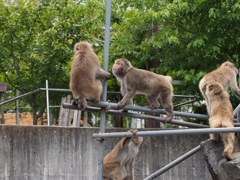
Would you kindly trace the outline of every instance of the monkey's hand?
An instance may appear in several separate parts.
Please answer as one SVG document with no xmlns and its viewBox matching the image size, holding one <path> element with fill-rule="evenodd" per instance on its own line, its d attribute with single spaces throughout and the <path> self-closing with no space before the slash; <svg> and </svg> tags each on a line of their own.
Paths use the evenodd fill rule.
<svg viewBox="0 0 240 180">
<path fill-rule="evenodd" d="M 133 129 L 129 131 L 132 132 L 133 135 L 135 136 L 137 134 L 138 130 L 137 129 Z"/>
<path fill-rule="evenodd" d="M 109 80 L 111 78 L 111 74 L 109 72 L 106 77 L 106 80 Z"/>
<path fill-rule="evenodd" d="M 118 108 L 121 109 L 126 105 L 121 101 L 119 102 L 118 103 Z"/>
</svg>

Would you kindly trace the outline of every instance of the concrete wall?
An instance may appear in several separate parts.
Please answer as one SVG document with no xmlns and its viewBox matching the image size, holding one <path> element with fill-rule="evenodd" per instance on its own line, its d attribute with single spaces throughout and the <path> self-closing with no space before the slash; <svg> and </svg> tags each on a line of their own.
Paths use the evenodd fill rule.
<svg viewBox="0 0 240 180">
<path fill-rule="evenodd" d="M 97 180 L 98 150 L 98 142 L 92 138 L 92 134 L 97 132 L 98 128 L 67 128 L 57 127 L 35 126 L 0 125 L 0 179 L 3 180 Z M 208 139 L 208 135 L 180 135 L 176 136 L 159 136 L 145 137 L 136 160 L 135 169 L 135 180 L 141 180 L 187 152 L 200 144 L 200 142 Z M 210 173 L 208 172 L 203 154 L 201 151 L 194 155 L 157 178 L 163 180 L 207 180 L 211 179 Z M 114 146 L 121 138 L 111 138 L 105 140 L 105 149 L 104 154 L 109 153 Z M 127 131 L 127 129 L 106 129 L 106 132 Z"/>
</svg>

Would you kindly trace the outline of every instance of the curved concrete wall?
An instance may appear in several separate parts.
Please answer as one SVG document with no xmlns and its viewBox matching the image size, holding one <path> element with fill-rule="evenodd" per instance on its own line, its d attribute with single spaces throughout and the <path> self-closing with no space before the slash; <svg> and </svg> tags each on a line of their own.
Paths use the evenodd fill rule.
<svg viewBox="0 0 240 180">
<path fill-rule="evenodd" d="M 98 142 L 92 138 L 92 134 L 98 131 L 98 128 L 73 128 L 37 126 L 0 125 L 0 179 L 5 180 L 93 180 L 97 179 L 98 149 Z M 174 135 L 170 136 L 159 136 L 145 137 L 136 160 L 135 167 L 135 180 L 141 180 L 192 149 L 200 144 L 200 142 L 208 139 L 208 135 Z M 194 155 L 155 179 L 168 180 L 205 180 L 212 179 L 208 171 L 203 154 L 201 151 Z M 104 154 L 109 153 L 114 146 L 121 138 L 111 138 L 105 140 L 105 149 Z M 127 131 L 127 129 L 106 129 L 106 132 L 112 132 Z M 143 131 L 150 129 L 140 129 Z"/>
</svg>

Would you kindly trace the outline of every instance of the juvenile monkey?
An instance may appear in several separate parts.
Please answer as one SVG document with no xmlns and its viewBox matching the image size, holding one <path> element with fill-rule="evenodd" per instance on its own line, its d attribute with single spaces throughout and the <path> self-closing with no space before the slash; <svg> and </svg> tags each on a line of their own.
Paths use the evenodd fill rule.
<svg viewBox="0 0 240 180">
<path fill-rule="evenodd" d="M 85 109 L 87 105 L 86 99 L 95 102 L 99 102 L 102 91 L 102 84 L 100 80 L 100 79 L 104 79 L 106 80 L 110 79 L 110 73 L 106 72 L 100 68 L 100 64 L 97 56 L 92 49 L 90 44 L 87 42 L 82 41 L 84 42 L 79 42 L 75 44 L 74 49 L 73 63 L 72 64 L 70 78 L 70 88 L 72 92 L 75 99 L 80 99 L 82 103 L 78 105 L 80 109 Z M 73 100 L 73 104 L 75 104 L 74 102 Z"/>
<path fill-rule="evenodd" d="M 226 91 L 229 85 L 231 89 L 236 96 L 240 99 L 240 94 L 239 89 L 237 85 L 236 78 L 237 73 L 238 75 L 238 70 L 232 62 L 226 61 L 217 69 L 211 72 L 206 75 L 201 79 L 199 84 L 199 88 L 206 101 L 207 109 L 209 116 L 210 114 L 211 108 L 209 100 L 206 95 L 206 87 L 209 83 L 213 82 L 217 82 L 221 84 Z"/>
<path fill-rule="evenodd" d="M 104 180 L 112 179 L 117 180 L 123 180 L 123 178 L 126 180 L 132 180 L 133 178 L 133 165 L 135 161 L 136 156 L 139 151 L 139 147 L 144 139 L 141 137 L 137 137 L 133 136 L 135 137 L 125 137 L 121 139 L 109 154 L 104 157 L 103 164 L 103 176 Z M 137 130 L 130 130 L 127 132 L 131 132 L 135 135 L 137 132 Z M 123 177 L 126 176 L 125 178 Z"/>
<path fill-rule="evenodd" d="M 149 108 L 154 109 L 159 107 L 159 102 L 160 102 L 168 115 L 163 118 L 164 122 L 169 122 L 173 118 L 174 112 L 173 114 L 172 95 L 173 95 L 172 78 L 168 76 L 159 75 L 155 73 L 133 67 L 129 61 L 125 58 L 121 58 L 116 60 L 114 65 L 112 69 L 113 74 L 114 74 L 121 85 L 121 91 L 123 98 L 118 104 L 119 108 L 121 108 L 128 104 L 130 99 L 134 97 L 136 93 L 137 94 L 142 94 L 146 96 L 148 101 L 150 104 Z"/>
<path fill-rule="evenodd" d="M 211 118 L 209 119 L 209 123 L 211 128 L 228 127 L 234 127 L 233 120 L 233 110 L 231 102 L 230 103 L 228 92 L 224 91 L 223 87 L 220 83 L 216 82 L 210 82 L 206 87 L 206 95 L 209 101 L 211 108 Z M 223 133 L 222 136 L 225 148 L 223 154 L 227 161 L 234 159 L 234 157 L 232 157 L 232 153 L 234 148 L 234 145 L 235 133 Z M 217 141 L 219 135 L 217 134 L 210 134 L 210 139 Z"/>
</svg>

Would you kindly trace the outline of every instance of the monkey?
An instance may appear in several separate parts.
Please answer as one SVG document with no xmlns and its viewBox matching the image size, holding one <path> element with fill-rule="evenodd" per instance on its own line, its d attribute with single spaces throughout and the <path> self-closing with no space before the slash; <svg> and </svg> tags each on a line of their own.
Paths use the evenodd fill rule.
<svg viewBox="0 0 240 180">
<path fill-rule="evenodd" d="M 232 62 L 227 61 L 223 63 L 222 64 L 218 69 L 217 69 L 209 73 L 202 78 L 199 83 L 199 88 L 206 101 L 208 115 L 210 116 L 211 108 L 210 103 L 206 95 L 206 87 L 209 83 L 213 82 L 217 82 L 221 84 L 226 91 L 229 85 L 230 88 L 236 96 L 240 99 L 240 94 L 239 89 L 237 85 L 236 78 L 237 73 L 238 75 L 238 70 Z"/>
<path fill-rule="evenodd" d="M 212 82 L 207 84 L 205 92 L 210 104 L 211 108 L 211 116 L 209 120 L 210 127 L 213 128 L 230 127 L 234 127 L 233 118 L 233 108 L 231 103 L 229 97 L 228 93 L 226 92 L 221 84 L 217 82 Z M 224 150 L 223 155 L 227 161 L 233 160 L 232 154 L 234 147 L 235 133 L 224 133 L 223 132 L 222 137 L 224 144 L 225 149 Z M 217 134 L 210 134 L 210 139 L 214 141 L 218 141 L 219 135 Z"/>
<path fill-rule="evenodd" d="M 140 137 L 136 137 L 137 130 L 132 129 L 127 132 L 131 132 L 135 135 L 132 137 L 123 137 L 116 145 L 111 152 L 104 157 L 103 164 L 103 176 L 104 180 L 111 179 L 119 180 L 123 180 L 123 178 L 126 180 L 132 180 L 133 178 L 133 167 L 135 160 L 136 157 L 139 151 L 139 148 L 144 138 Z M 124 178 L 125 174 L 127 176 Z"/>
<path fill-rule="evenodd" d="M 110 79 L 110 73 L 107 72 L 100 68 L 100 64 L 97 55 L 96 55 L 91 47 L 90 43 L 84 41 L 80 42 L 79 42 L 74 45 L 74 52 L 73 61 L 70 74 L 70 88 L 72 93 L 74 97 L 74 99 L 80 99 L 82 103 L 77 105 L 79 108 L 84 110 L 86 108 L 87 104 L 86 100 L 89 100 L 94 102 L 98 102 L 100 101 L 100 97 L 102 93 L 102 84 L 100 80 L 101 79 L 107 80 Z M 75 102 L 73 101 L 72 105 L 75 105 Z"/>
<path fill-rule="evenodd" d="M 134 68 L 131 64 L 126 58 L 121 58 L 116 60 L 113 66 L 112 71 L 114 75 L 120 83 L 121 87 L 121 92 L 124 98 L 118 103 L 118 107 L 121 108 L 128 104 L 131 98 L 132 98 L 137 94 L 142 94 L 146 96 L 148 101 L 150 104 L 149 108 L 153 109 L 158 108 L 161 103 L 167 114 L 167 116 L 163 118 L 164 123 L 171 121 L 174 115 L 173 110 L 172 97 L 173 93 L 172 78 L 169 76 L 165 76 L 161 75 L 141 69 Z"/>
</svg>

